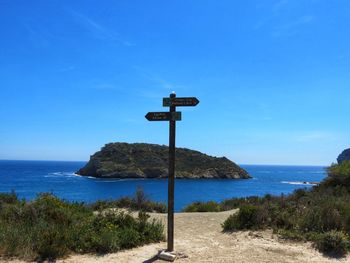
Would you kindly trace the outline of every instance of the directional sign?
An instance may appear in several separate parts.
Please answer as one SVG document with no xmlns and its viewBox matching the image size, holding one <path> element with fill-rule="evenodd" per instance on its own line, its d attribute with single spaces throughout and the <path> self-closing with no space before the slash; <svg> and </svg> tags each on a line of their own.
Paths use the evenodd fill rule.
<svg viewBox="0 0 350 263">
<path fill-rule="evenodd" d="M 145 118 L 149 121 L 171 121 L 169 120 L 180 121 L 181 119 L 181 112 L 148 112 L 145 116 Z"/>
<path fill-rule="evenodd" d="M 174 199 L 175 177 L 175 153 L 176 155 L 175 147 L 176 121 L 181 120 L 181 112 L 176 112 L 176 106 L 196 106 L 199 102 L 198 98 L 193 97 L 189 97 L 177 98 L 174 92 L 167 98 L 163 98 L 163 106 L 169 107 L 169 112 L 148 112 L 145 117 L 149 121 L 169 121 L 169 138 L 168 179 L 168 203 L 167 210 L 168 208 L 167 225 L 167 252 L 174 252 Z"/>
<path fill-rule="evenodd" d="M 193 97 L 177 97 L 173 98 L 163 98 L 163 105 L 164 107 L 177 106 L 196 106 L 199 102 L 199 100 L 197 98 Z"/>
</svg>

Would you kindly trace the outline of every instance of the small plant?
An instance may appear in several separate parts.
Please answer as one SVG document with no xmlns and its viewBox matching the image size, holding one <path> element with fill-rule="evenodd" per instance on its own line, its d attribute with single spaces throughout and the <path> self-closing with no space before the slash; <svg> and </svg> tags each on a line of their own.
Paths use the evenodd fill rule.
<svg viewBox="0 0 350 263">
<path fill-rule="evenodd" d="M 13 204 L 19 202 L 17 195 L 13 190 L 11 193 L 0 193 L 0 204 L 3 203 L 9 204 Z"/>
<path fill-rule="evenodd" d="M 137 188 L 137 190 L 132 198 L 130 197 L 123 197 L 119 199 L 115 200 L 99 200 L 89 205 L 93 210 L 100 211 L 110 208 L 124 208 L 136 211 L 153 212 L 165 213 L 167 209 L 166 205 L 164 203 L 151 201 L 144 192 L 141 188 Z"/>
<path fill-rule="evenodd" d="M 138 210 L 142 210 L 147 202 L 149 202 L 149 199 L 141 187 L 138 187 L 135 193 L 133 200 L 135 202 L 137 209 Z"/>
<path fill-rule="evenodd" d="M 259 229 L 264 227 L 264 224 L 261 211 L 260 212 L 259 207 L 251 205 L 243 205 L 237 214 L 230 215 L 228 219 L 226 219 L 222 226 L 224 231 L 231 231 L 247 229 Z"/>
<path fill-rule="evenodd" d="M 183 212 L 218 212 L 222 211 L 222 209 L 219 203 L 212 201 L 208 201 L 210 202 L 196 202 L 189 205 L 183 209 Z"/>
<path fill-rule="evenodd" d="M 329 256 L 337 257 L 341 257 L 345 256 L 346 253 L 349 248 L 349 243 L 348 239 L 344 233 L 335 231 L 331 231 L 320 235 L 319 236 L 315 243 L 315 247 L 320 251 L 325 254 Z"/>
<path fill-rule="evenodd" d="M 350 189 L 350 161 L 348 160 L 349 161 L 345 161 L 340 164 L 332 164 L 327 170 L 329 177 L 325 180 L 324 184 L 327 186 L 335 186 L 340 185 L 346 187 L 349 191 Z"/>
</svg>

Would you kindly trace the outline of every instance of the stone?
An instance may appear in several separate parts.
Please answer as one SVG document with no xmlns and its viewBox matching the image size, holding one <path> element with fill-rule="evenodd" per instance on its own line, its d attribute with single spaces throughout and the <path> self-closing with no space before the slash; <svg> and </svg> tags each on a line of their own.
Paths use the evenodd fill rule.
<svg viewBox="0 0 350 263">
<path fill-rule="evenodd" d="M 176 254 L 175 252 L 171 252 L 164 250 L 162 251 L 158 254 L 158 258 L 164 260 L 173 262 L 173 260 L 174 262 L 176 258 Z"/>
</svg>

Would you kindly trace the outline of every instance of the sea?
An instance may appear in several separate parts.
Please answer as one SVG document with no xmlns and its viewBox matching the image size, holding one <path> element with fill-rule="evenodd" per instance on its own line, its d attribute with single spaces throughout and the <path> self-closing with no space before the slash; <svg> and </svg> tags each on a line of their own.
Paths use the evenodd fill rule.
<svg viewBox="0 0 350 263">
<path fill-rule="evenodd" d="M 14 161 L 0 160 L 0 193 L 7 193 L 14 191 L 21 198 L 32 200 L 40 193 L 51 193 L 65 200 L 90 203 L 99 200 L 110 200 L 128 196 L 133 196 L 137 188 L 141 187 L 151 200 L 163 202 L 167 202 L 167 179 L 101 179 L 76 175 L 77 170 L 85 165 L 85 162 L 43 161 Z M 250 179 L 235 179 L 231 180 L 223 179 L 175 179 L 175 210 L 179 211 L 187 205 L 196 201 L 220 201 L 234 197 L 263 196 L 267 194 L 275 195 L 288 194 L 299 188 L 309 188 L 313 186 L 310 182 L 321 182 L 326 176 L 325 166 L 297 166 L 275 165 L 240 165 L 254 178 Z"/>
</svg>

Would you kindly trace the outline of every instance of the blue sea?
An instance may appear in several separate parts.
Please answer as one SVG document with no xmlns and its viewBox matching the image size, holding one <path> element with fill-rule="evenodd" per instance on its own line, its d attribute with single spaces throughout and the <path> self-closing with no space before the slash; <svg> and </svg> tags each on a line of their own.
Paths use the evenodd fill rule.
<svg viewBox="0 0 350 263">
<path fill-rule="evenodd" d="M 20 198 L 24 198 L 28 200 L 35 198 L 39 192 L 50 192 L 61 198 L 72 201 L 92 202 L 101 199 L 114 199 L 125 196 L 132 196 L 137 188 L 141 186 L 151 200 L 167 202 L 167 179 L 161 179 L 99 179 L 74 175 L 76 171 L 83 166 L 85 162 L 32 161 L 8 161 L 0 160 L 0 192 L 10 192 L 14 190 Z M 180 179 L 175 181 L 175 210 L 178 211 L 187 205 L 195 201 L 207 201 L 211 200 L 220 201 L 229 198 L 235 197 L 262 196 L 268 193 L 273 195 L 288 194 L 299 188 L 308 188 L 313 186 L 304 182 L 318 182 L 326 177 L 325 168 L 320 166 L 281 166 L 259 165 L 241 165 L 254 178 L 247 180 L 227 180 L 205 179 L 200 180 Z"/>
</svg>

